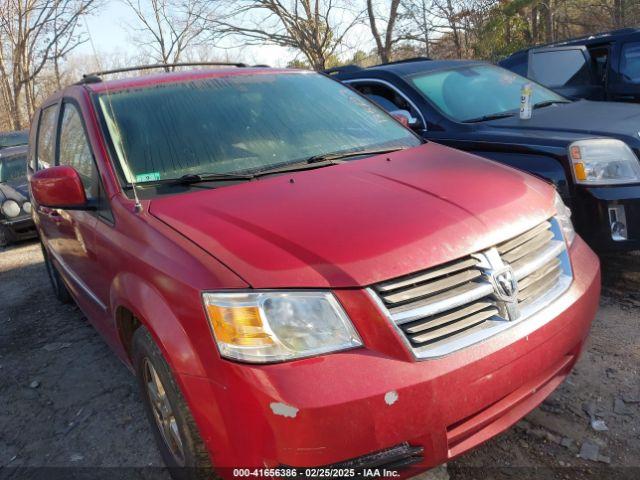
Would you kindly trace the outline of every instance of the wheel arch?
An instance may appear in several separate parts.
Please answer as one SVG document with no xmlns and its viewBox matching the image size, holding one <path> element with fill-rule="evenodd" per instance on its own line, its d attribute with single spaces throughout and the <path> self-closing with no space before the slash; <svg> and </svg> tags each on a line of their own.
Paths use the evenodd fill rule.
<svg viewBox="0 0 640 480">
<path fill-rule="evenodd" d="M 112 284 L 110 295 L 111 310 L 114 314 L 114 325 L 121 348 L 126 360 L 131 367 L 131 350 L 133 334 L 139 327 L 144 326 L 150 333 L 174 373 L 206 377 L 205 370 L 194 346 L 178 317 L 159 290 L 140 277 L 130 272 L 126 272 L 118 275 Z"/>
</svg>

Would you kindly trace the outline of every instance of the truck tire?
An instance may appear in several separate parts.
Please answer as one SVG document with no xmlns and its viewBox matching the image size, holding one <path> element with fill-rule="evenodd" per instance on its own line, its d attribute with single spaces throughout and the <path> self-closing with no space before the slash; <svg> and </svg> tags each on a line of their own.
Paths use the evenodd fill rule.
<svg viewBox="0 0 640 480">
<path fill-rule="evenodd" d="M 174 480 L 200 480 L 217 478 L 213 471 L 208 452 L 189 409 L 163 355 L 146 328 L 142 325 L 134 333 L 132 341 L 132 359 L 148 419 L 162 457 Z"/>
</svg>

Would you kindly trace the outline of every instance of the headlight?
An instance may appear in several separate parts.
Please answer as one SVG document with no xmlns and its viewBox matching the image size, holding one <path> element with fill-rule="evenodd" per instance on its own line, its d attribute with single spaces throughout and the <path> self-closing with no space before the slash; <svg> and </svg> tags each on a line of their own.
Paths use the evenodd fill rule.
<svg viewBox="0 0 640 480">
<path fill-rule="evenodd" d="M 640 182 L 640 164 L 635 154 L 624 142 L 614 139 L 590 139 L 573 142 L 569 148 L 569 155 L 572 162 L 574 179 L 578 183 L 592 185 L 604 185 L 634 183 Z"/>
<path fill-rule="evenodd" d="M 26 214 L 27 213 L 30 214 L 32 210 L 32 206 L 30 202 L 27 201 L 23 203 L 22 208 Z"/>
<path fill-rule="evenodd" d="M 5 200 L 2 204 L 1 209 L 3 214 L 8 218 L 12 218 L 17 217 L 20 213 L 20 207 L 18 203 L 14 200 Z"/>
<path fill-rule="evenodd" d="M 554 205 L 556 212 L 556 218 L 562 230 L 567 246 L 570 246 L 573 242 L 575 238 L 575 233 L 571 219 L 571 210 L 566 206 L 558 193 L 556 191 Z"/>
<path fill-rule="evenodd" d="M 362 341 L 343 309 L 332 294 L 328 292 L 274 292 L 225 293 L 203 293 L 203 300 L 209 322 L 220 352 L 223 357 L 249 362 L 260 363 L 281 361 L 309 356 L 361 346 Z"/>
</svg>

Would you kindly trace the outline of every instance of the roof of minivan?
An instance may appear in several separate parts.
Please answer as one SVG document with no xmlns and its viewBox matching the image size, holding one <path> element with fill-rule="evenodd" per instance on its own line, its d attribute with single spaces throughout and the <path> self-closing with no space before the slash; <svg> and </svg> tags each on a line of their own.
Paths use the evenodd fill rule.
<svg viewBox="0 0 640 480">
<path fill-rule="evenodd" d="M 214 78 L 236 76 L 293 73 L 309 73 L 305 70 L 287 69 L 277 69 L 265 67 L 258 68 L 230 68 L 198 69 L 175 72 L 165 72 L 149 75 L 110 80 L 105 80 L 93 83 L 89 82 L 81 84 L 97 93 L 110 92 L 133 88 L 138 88 L 167 83 L 177 83 L 190 81 L 207 78 Z"/>
</svg>

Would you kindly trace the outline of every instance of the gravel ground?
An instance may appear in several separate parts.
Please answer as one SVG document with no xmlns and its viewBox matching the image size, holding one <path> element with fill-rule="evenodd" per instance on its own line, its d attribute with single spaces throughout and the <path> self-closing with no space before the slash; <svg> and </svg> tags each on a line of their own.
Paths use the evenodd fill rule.
<svg viewBox="0 0 640 480">
<path fill-rule="evenodd" d="M 57 303 L 50 290 L 38 243 L 16 245 L 0 253 L 0 478 L 142 478 L 167 479 L 142 408 L 134 378 L 112 353 L 76 307 Z M 607 256 L 603 259 L 605 290 L 587 349 L 570 378 L 539 408 L 507 432 L 435 472 L 434 479 L 575 478 L 640 478 L 640 255 Z"/>
</svg>

